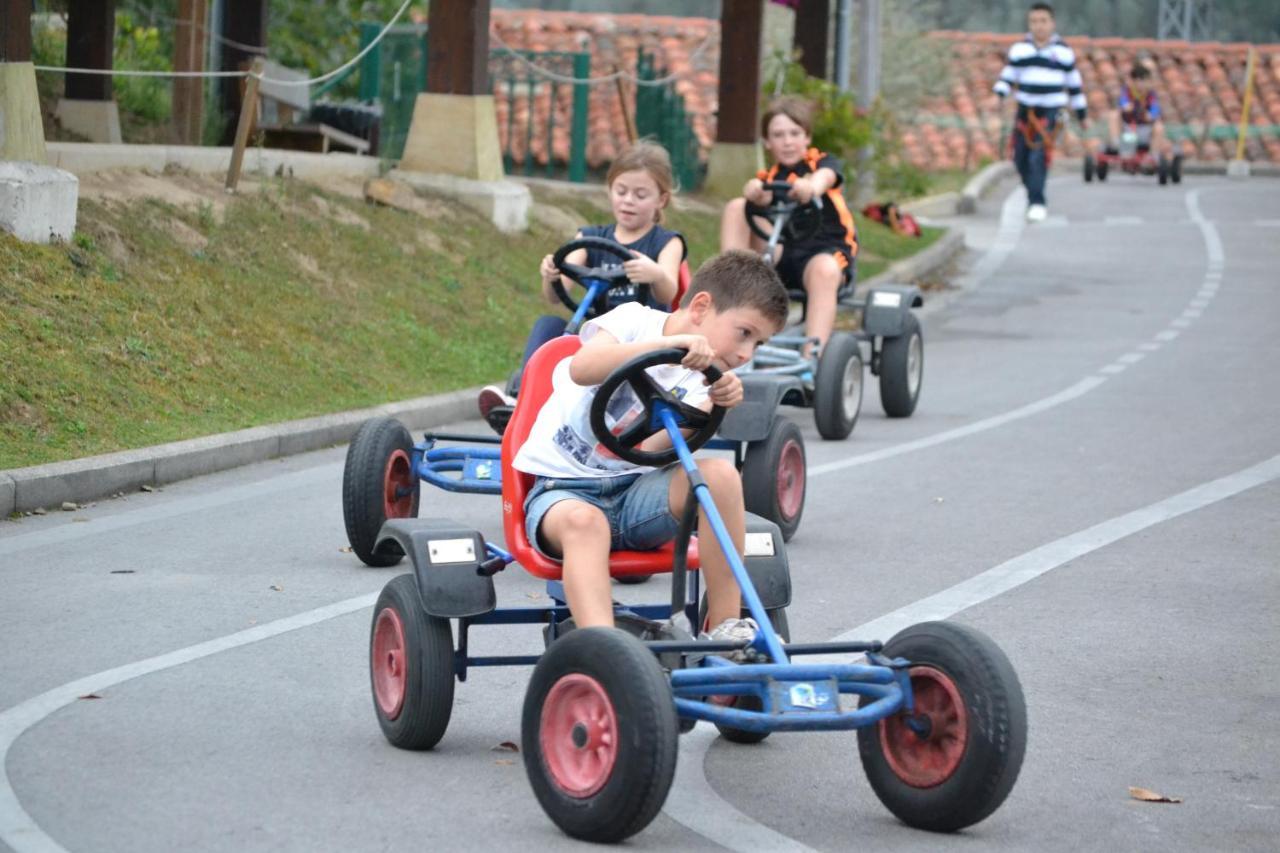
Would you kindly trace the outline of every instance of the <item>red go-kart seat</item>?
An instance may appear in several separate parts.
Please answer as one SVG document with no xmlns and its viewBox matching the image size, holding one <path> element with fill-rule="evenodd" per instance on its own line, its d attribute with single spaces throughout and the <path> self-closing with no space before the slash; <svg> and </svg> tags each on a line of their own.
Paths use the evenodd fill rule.
<svg viewBox="0 0 1280 853">
<path fill-rule="evenodd" d="M 560 579 L 562 564 L 542 555 L 528 541 L 525 528 L 524 502 L 533 482 L 533 476 L 516 470 L 511 464 L 519 449 L 528 438 L 538 413 L 551 394 L 553 369 L 564 359 L 571 357 L 582 346 L 578 335 L 566 335 L 548 342 L 536 351 L 525 368 L 523 381 L 515 410 L 505 431 L 501 448 L 503 525 L 507 546 L 517 562 L 535 576 L 546 579 Z M 671 572 L 674 544 L 669 543 L 658 549 L 644 552 L 624 551 L 612 552 L 610 559 L 610 571 L 612 576 L 645 575 Z M 699 567 L 696 545 L 694 541 L 690 547 L 688 566 L 691 570 Z"/>
<path fill-rule="evenodd" d="M 679 310 L 682 301 L 688 290 L 691 282 L 691 272 L 687 261 L 682 261 L 679 270 L 677 285 L 677 292 L 672 304 L 672 311 Z"/>
</svg>

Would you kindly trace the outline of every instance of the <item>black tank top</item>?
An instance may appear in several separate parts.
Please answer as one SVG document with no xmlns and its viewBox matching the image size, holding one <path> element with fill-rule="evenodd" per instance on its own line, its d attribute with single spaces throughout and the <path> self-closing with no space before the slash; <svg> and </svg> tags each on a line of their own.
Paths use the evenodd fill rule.
<svg viewBox="0 0 1280 853">
<path fill-rule="evenodd" d="M 682 250 L 681 260 L 687 259 L 687 247 L 682 234 L 655 225 L 636 241 L 623 245 L 627 248 L 637 251 L 656 261 L 664 248 L 673 239 L 680 239 Z M 636 286 L 632 286 L 612 289 L 604 295 L 607 305 L 598 309 L 597 313 L 602 313 L 624 303 L 637 301 Z M 607 267 L 621 266 L 621 262 L 613 254 L 597 249 L 588 249 L 586 264 L 592 267 L 603 265 Z M 585 226 L 580 229 L 583 236 L 600 237 L 616 241 L 616 224 L 601 226 Z M 670 312 L 671 306 L 657 301 L 651 292 L 645 303 L 648 307 Z"/>
</svg>

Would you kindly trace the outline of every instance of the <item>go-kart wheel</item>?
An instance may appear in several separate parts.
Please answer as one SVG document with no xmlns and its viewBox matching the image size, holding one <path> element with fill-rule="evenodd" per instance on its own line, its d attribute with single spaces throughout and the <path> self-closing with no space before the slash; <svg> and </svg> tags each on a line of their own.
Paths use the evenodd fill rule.
<svg viewBox="0 0 1280 853">
<path fill-rule="evenodd" d="M 798 426 L 785 417 L 776 414 L 765 440 L 748 443 L 741 472 L 746 510 L 773 521 L 780 528 L 784 541 L 789 541 L 798 528 L 803 510 L 806 491 L 806 460 L 803 436 Z"/>
<path fill-rule="evenodd" d="M 1092 155 L 1085 155 L 1083 162 L 1083 178 L 1086 183 L 1091 183 L 1094 178 L 1096 161 Z"/>
<path fill-rule="evenodd" d="M 1158 159 L 1156 169 L 1159 185 L 1167 185 L 1170 175 L 1170 164 L 1167 158 L 1162 156 Z"/>
<path fill-rule="evenodd" d="M 428 615 L 423 609 L 413 575 L 405 574 L 395 578 L 385 586 L 374 608 L 370 638 L 370 677 L 375 712 L 384 735 L 391 744 L 404 749 L 423 750 L 432 748 L 443 736 L 450 720 L 454 692 L 453 647 L 449 620 Z"/>
<path fill-rule="evenodd" d="M 864 771 L 879 799 L 901 820 L 912 827 L 941 832 L 956 831 L 985 819 L 1003 802 L 1017 778 L 1025 751 L 1027 728 L 1025 703 L 1020 683 L 1006 656 L 990 638 L 971 627 L 945 622 L 926 622 L 903 629 L 883 649 L 885 657 L 907 659 L 916 709 L 913 720 L 902 712 L 858 731 L 858 742 Z M 864 706 L 873 700 L 864 696 L 860 704 Z"/>
<path fill-rule="evenodd" d="M 649 437 L 665 430 L 655 417 L 655 406 L 660 402 L 674 411 L 678 425 L 694 430 L 685 440 L 691 454 L 712 438 L 723 420 L 727 409 L 715 405 L 707 412 L 683 402 L 669 391 L 661 387 L 647 372 L 648 368 L 671 364 L 680 364 L 688 350 L 674 348 L 658 350 L 638 356 L 618 367 L 599 385 L 590 410 L 590 424 L 596 438 L 604 448 L 619 458 L 637 465 L 659 467 L 675 462 L 679 458 L 675 450 L 651 451 L 639 449 L 639 445 Z M 616 407 L 615 395 L 624 387 L 632 396 L 629 404 L 622 406 L 623 413 L 617 416 L 610 410 Z M 710 366 L 703 371 L 709 384 L 718 381 L 722 374 L 716 367 Z M 629 413 L 637 402 L 642 409 L 632 417 Z M 618 417 L 629 419 L 619 424 Z"/>
<path fill-rule="evenodd" d="M 607 282 L 609 289 L 632 285 L 621 265 L 634 258 L 630 250 L 615 241 L 600 237 L 581 237 L 563 245 L 553 254 L 552 263 L 561 273 L 586 288 L 588 279 L 592 279 Z M 615 266 L 593 268 L 567 262 L 566 257 L 578 249 L 596 249 L 613 255 L 619 263 Z M 576 312 L 580 304 L 568 295 L 558 278 L 552 284 L 553 291 L 563 304 L 572 312 Z M 650 287 L 646 284 L 637 284 L 636 289 L 636 301 L 646 304 L 649 300 Z"/>
<path fill-rule="evenodd" d="M 816 372 L 814 395 L 814 417 L 819 434 L 826 440 L 843 440 L 852 432 L 860 411 L 863 388 L 863 366 L 858 339 L 846 333 L 834 333 L 821 352 Z"/>
<path fill-rule="evenodd" d="M 1174 184 L 1180 184 L 1182 180 L 1183 170 L 1183 154 L 1176 154 L 1172 159 L 1170 171 L 1170 178 Z"/>
<path fill-rule="evenodd" d="M 617 628 L 586 628 L 571 631 L 552 643 L 535 667 L 525 697 L 522 720 L 523 759 L 534 794 L 549 817 L 566 835 L 598 843 L 617 843 L 644 829 L 661 809 L 673 780 L 678 746 L 677 717 L 670 685 L 654 655 L 639 640 Z"/>
<path fill-rule="evenodd" d="M 345 462 L 342 493 L 344 521 L 351 549 L 366 565 L 385 568 L 399 562 L 404 554 L 398 545 L 390 543 L 375 551 L 376 540 L 383 523 L 389 518 L 415 518 L 418 512 L 420 484 L 411 459 L 413 444 L 408 430 L 394 418 L 381 417 L 368 420 L 360 427 L 348 449 Z"/>
<path fill-rule="evenodd" d="M 1096 167 L 1097 177 L 1100 182 L 1106 182 L 1109 170 L 1109 165 L 1107 161 L 1103 160 L 1098 162 Z"/>
<path fill-rule="evenodd" d="M 652 575 L 626 575 L 613 578 L 619 583 L 625 585 L 637 585 L 645 583 L 651 579 Z"/>
<path fill-rule="evenodd" d="M 716 728 L 725 739 L 734 743 L 750 745 L 760 743 L 772 733 L 743 730 L 717 723 Z M 766 611 L 773 629 L 785 643 L 790 641 L 789 624 L 785 607 L 779 607 Z M 737 696 L 729 707 L 750 711 L 763 711 L 763 702 L 757 696 Z M 706 624 L 707 602 L 705 593 L 700 604 L 699 616 L 700 624 Z M 740 613 L 743 618 L 750 616 L 749 611 L 744 608 Z"/>
<path fill-rule="evenodd" d="M 903 328 L 899 336 L 883 339 L 881 353 L 879 384 L 880 398 L 885 414 L 892 418 L 910 417 L 916 408 L 922 384 L 924 362 L 922 333 L 918 319 L 913 313 L 907 312 Z"/>
</svg>

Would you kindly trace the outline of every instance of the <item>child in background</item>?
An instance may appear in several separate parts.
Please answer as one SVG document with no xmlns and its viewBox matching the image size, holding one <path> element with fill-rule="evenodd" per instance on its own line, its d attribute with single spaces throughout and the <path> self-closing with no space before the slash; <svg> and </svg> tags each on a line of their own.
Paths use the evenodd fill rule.
<svg viewBox="0 0 1280 853">
<path fill-rule="evenodd" d="M 668 152 L 658 143 L 642 141 L 633 145 L 613 161 L 606 178 L 614 222 L 606 225 L 583 226 L 574 239 L 591 236 L 614 240 L 632 251 L 633 260 L 619 264 L 614 256 L 595 250 L 578 250 L 567 255 L 566 262 L 589 266 L 623 266 L 633 286 L 611 289 L 592 313 L 599 314 L 639 297 L 634 285 L 649 285 L 648 307 L 671 311 L 677 292 L 680 266 L 688 254 L 683 235 L 662 227 L 663 213 L 674 192 L 673 172 Z M 521 364 L 521 370 L 535 351 L 546 342 L 564 334 L 568 322 L 560 316 L 545 315 L 537 320 L 527 342 Z M 498 419 L 504 426 L 506 418 L 495 416 L 497 407 L 514 406 L 514 400 L 496 386 L 486 386 L 480 393 L 478 404 L 481 415 L 500 433 Z M 549 304 L 558 305 L 559 301 L 551 285 L 561 277 L 548 253 L 540 264 L 542 294 Z M 511 387 L 518 394 L 518 377 Z M 573 284 L 564 278 L 563 285 L 570 288 Z"/>
</svg>

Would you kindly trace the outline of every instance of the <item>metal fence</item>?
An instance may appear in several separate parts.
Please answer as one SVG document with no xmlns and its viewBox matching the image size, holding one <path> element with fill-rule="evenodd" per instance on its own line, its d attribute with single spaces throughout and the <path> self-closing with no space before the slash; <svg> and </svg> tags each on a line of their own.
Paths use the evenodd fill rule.
<svg viewBox="0 0 1280 853">
<path fill-rule="evenodd" d="M 635 121 L 637 134 L 641 137 L 653 137 L 668 150 L 679 186 L 685 190 L 692 190 L 700 185 L 705 176 L 705 168 L 700 159 L 700 145 L 685 105 L 684 98 L 677 92 L 673 83 L 659 86 L 636 86 Z M 653 80 L 666 76 L 667 70 L 656 66 L 654 56 L 641 52 L 637 61 L 637 76 L 642 80 Z"/>
</svg>

